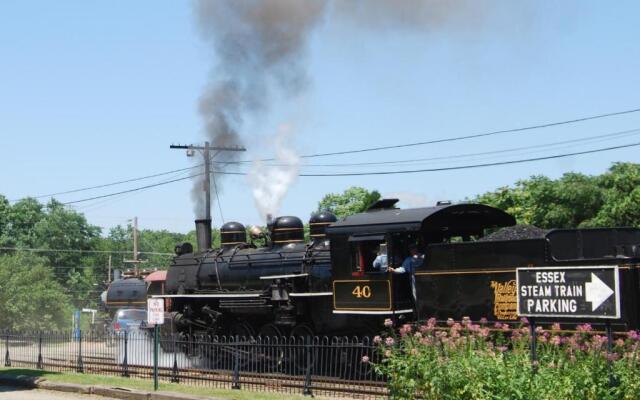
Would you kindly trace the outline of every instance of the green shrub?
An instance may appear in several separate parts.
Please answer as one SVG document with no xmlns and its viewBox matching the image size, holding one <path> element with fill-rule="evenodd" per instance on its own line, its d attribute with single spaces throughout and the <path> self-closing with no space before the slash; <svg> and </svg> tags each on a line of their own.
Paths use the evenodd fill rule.
<svg viewBox="0 0 640 400">
<path fill-rule="evenodd" d="M 390 329 L 385 335 L 374 338 L 382 355 L 381 361 L 372 364 L 376 372 L 386 377 L 392 398 L 401 399 L 537 399 L 640 399 L 640 376 L 638 369 L 637 353 L 640 336 L 634 331 L 628 332 L 625 338 L 617 339 L 611 353 L 607 352 L 607 338 L 594 332 L 589 324 L 582 325 L 572 334 L 560 330 L 559 323 L 546 330 L 537 327 L 537 362 L 533 366 L 530 357 L 530 329 L 524 320 L 517 328 L 500 322 L 488 327 L 487 322 L 475 324 L 468 320 L 457 322 L 449 320 L 446 327 L 438 327 L 434 318 L 421 325 L 403 325 L 398 332 L 392 329 L 390 320 L 385 323 Z M 613 384 L 610 384 L 608 360 L 611 360 Z"/>
</svg>

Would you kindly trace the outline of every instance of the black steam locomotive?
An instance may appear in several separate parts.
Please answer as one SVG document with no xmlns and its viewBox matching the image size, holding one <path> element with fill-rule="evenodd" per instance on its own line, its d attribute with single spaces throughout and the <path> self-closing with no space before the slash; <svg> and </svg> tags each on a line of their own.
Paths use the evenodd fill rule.
<svg viewBox="0 0 640 400">
<path fill-rule="evenodd" d="M 278 217 L 271 223 L 268 245 L 257 246 L 248 241 L 244 226 L 233 221 L 221 227 L 221 248 L 212 250 L 210 220 L 197 220 L 198 251 L 194 252 L 190 243 L 176 247 L 177 256 L 167 273 L 166 294 L 158 296 L 164 298 L 170 317 L 163 329 L 170 329 L 187 334 L 261 335 L 265 336 L 327 334 L 366 334 L 379 331 L 383 319 L 388 318 L 410 321 L 434 316 L 439 319 L 469 317 L 473 320 L 506 321 L 517 320 L 515 271 L 517 267 L 572 265 L 619 265 L 623 317 L 616 325 L 617 330 L 639 327 L 638 304 L 640 245 L 640 230 L 628 228 L 536 230 L 535 235 L 501 237 L 487 234 L 515 226 L 515 219 L 504 211 L 481 204 L 440 204 L 434 207 L 407 209 L 395 208 L 396 199 L 378 201 L 366 212 L 350 216 L 339 221 L 329 212 L 314 214 L 309 222 L 311 239 L 305 243 L 302 221 L 295 217 Z M 413 273 L 394 273 L 374 267 L 373 262 L 380 249 L 385 249 L 391 265 L 407 256 L 409 247 L 416 245 L 425 256 L 423 265 Z"/>
</svg>

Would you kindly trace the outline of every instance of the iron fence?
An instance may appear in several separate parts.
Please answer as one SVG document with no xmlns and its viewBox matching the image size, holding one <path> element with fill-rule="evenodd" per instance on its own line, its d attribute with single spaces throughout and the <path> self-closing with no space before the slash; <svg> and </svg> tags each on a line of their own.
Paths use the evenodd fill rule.
<svg viewBox="0 0 640 400">
<path fill-rule="evenodd" d="M 347 337 L 251 337 L 227 336 L 160 336 L 158 340 L 158 379 L 162 381 L 217 388 L 277 392 L 335 397 L 376 398 L 387 397 L 387 391 L 384 379 L 373 371 L 372 364 L 362 361 L 364 356 L 374 363 L 382 358 L 371 338 Z M 4 355 L 4 365 L 8 367 L 25 367 L 61 372 L 72 372 L 152 379 L 154 360 L 154 337 L 151 330 L 134 330 L 103 335 L 87 332 L 0 332 L 0 355 Z"/>
</svg>

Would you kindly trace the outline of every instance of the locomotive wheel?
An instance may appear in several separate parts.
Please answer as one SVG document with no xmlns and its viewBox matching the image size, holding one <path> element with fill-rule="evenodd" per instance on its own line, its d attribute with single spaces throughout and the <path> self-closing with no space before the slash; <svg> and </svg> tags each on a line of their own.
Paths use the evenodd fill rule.
<svg viewBox="0 0 640 400">
<path fill-rule="evenodd" d="M 289 364 L 293 373 L 304 373 L 308 366 L 312 366 L 317 362 L 318 348 L 313 346 L 313 342 L 314 332 L 310 325 L 304 323 L 295 326 L 290 333 L 290 346 L 287 347 L 288 357 Z M 311 345 L 310 349 L 307 348 L 307 344 Z M 307 360 L 310 355 L 311 359 Z"/>
<path fill-rule="evenodd" d="M 231 326 L 230 332 L 230 336 L 234 337 L 237 335 L 241 340 L 245 339 L 249 340 L 255 336 L 255 331 L 251 325 L 244 321 L 238 321 Z"/>
<path fill-rule="evenodd" d="M 258 362 L 259 362 L 258 371 L 264 370 L 266 372 L 271 372 L 280 370 L 282 368 L 285 356 L 285 341 L 284 334 L 280 328 L 274 324 L 265 324 L 259 329 Z"/>
</svg>

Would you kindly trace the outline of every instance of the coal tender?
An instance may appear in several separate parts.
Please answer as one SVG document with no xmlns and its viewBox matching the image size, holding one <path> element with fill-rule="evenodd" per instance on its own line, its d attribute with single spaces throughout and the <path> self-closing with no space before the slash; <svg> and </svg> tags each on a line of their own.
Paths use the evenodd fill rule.
<svg viewBox="0 0 640 400">
<path fill-rule="evenodd" d="M 435 317 L 443 321 L 448 318 L 496 321 L 517 323 L 515 270 L 520 267 L 615 265 L 619 267 L 621 287 L 622 318 L 614 323 L 617 330 L 636 329 L 639 325 L 639 298 L 640 230 L 632 228 L 570 229 L 544 231 L 533 227 L 517 226 L 514 217 L 501 210 L 481 204 L 465 203 L 460 204 L 440 203 L 433 207 L 398 209 L 395 199 L 383 199 L 364 212 L 338 220 L 330 213 L 314 214 L 309 222 L 309 240 L 305 241 L 302 221 L 295 217 L 279 217 L 271 223 L 263 244 L 255 245 L 247 237 L 245 226 L 236 222 L 229 222 L 221 227 L 221 249 L 211 249 L 210 221 L 197 220 L 198 250 L 194 252 L 188 243 L 177 247 L 177 257 L 168 272 L 165 297 L 170 316 L 164 328 L 187 334 L 230 335 L 323 335 L 370 334 L 379 332 L 384 319 L 391 318 L 400 323 Z M 403 273 L 395 272 L 408 258 L 417 257 L 414 270 Z"/>
</svg>

